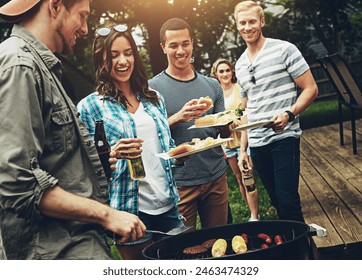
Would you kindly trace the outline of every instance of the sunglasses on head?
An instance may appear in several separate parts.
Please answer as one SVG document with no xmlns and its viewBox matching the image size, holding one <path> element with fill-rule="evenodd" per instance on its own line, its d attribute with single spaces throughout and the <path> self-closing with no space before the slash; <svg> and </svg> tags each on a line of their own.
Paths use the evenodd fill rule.
<svg viewBox="0 0 362 280">
<path fill-rule="evenodd" d="M 116 30 L 118 32 L 126 32 L 128 30 L 128 26 L 125 24 L 119 24 L 112 27 L 106 27 L 98 28 L 96 31 L 96 35 L 99 36 L 105 37 L 109 35 L 112 29 Z"/>
<path fill-rule="evenodd" d="M 251 75 L 251 82 L 254 84 L 256 84 L 256 80 L 254 74 L 254 67 L 251 65 L 249 65 L 248 68 L 248 70 Z"/>
<path fill-rule="evenodd" d="M 220 69 L 222 70 L 217 71 L 221 74 L 225 73 L 224 72 L 228 73 L 231 72 L 231 69 L 225 69 L 227 70 Z"/>
</svg>

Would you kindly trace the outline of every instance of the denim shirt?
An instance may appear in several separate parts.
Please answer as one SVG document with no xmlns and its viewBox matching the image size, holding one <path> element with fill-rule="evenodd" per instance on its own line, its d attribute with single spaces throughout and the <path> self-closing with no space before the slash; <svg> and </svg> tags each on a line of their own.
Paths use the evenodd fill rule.
<svg viewBox="0 0 362 280">
<path fill-rule="evenodd" d="M 103 231 L 99 225 L 59 219 L 43 216 L 39 209 L 39 204 L 44 192 L 55 186 L 59 186 L 65 190 L 76 195 L 97 200 L 102 203 L 107 203 L 109 195 L 107 182 L 93 142 L 88 132 L 78 119 L 76 109 L 60 84 L 60 62 L 49 49 L 24 28 L 15 24 L 11 36 L 0 45 L 0 205 L 0 232 L 2 241 L 0 258 L 15 259 L 110 259 L 111 255 Z"/>
<path fill-rule="evenodd" d="M 135 123 L 132 117 L 125 107 L 112 97 L 108 96 L 104 98 L 99 93 L 95 92 L 81 100 L 77 106 L 82 121 L 86 124 L 91 136 L 94 136 L 95 130 L 95 120 L 103 120 L 108 142 L 112 146 L 116 144 L 121 138 L 130 138 L 137 137 Z M 112 174 L 112 180 L 110 183 L 110 204 L 113 208 L 129 212 L 138 215 L 138 192 L 139 180 L 131 180 L 129 170 L 126 159 L 119 159 L 116 165 L 116 169 Z M 145 110 L 153 119 L 156 125 L 158 137 L 162 148 L 162 152 L 167 152 L 176 145 L 171 137 L 164 101 L 161 96 L 157 93 L 160 99 L 157 106 L 150 102 L 139 98 L 143 105 Z M 172 160 L 161 160 L 162 165 L 167 175 L 168 185 L 164 186 L 165 191 L 169 193 L 170 202 L 176 206 L 179 198 L 175 182 L 172 175 Z"/>
</svg>

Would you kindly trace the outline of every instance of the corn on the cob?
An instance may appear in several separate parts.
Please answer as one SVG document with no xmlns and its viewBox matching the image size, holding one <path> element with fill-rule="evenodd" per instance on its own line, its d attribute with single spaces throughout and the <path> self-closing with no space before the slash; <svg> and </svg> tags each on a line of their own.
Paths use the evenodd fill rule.
<svg viewBox="0 0 362 280">
<path fill-rule="evenodd" d="M 215 257 L 220 257 L 225 255 L 227 247 L 227 243 L 225 239 L 220 239 L 216 240 L 212 247 L 212 256 Z"/>
<path fill-rule="evenodd" d="M 233 237 L 232 242 L 232 247 L 233 251 L 237 254 L 241 254 L 246 252 L 247 250 L 247 246 L 245 242 L 245 241 L 242 236 L 238 235 L 237 235 Z"/>
</svg>

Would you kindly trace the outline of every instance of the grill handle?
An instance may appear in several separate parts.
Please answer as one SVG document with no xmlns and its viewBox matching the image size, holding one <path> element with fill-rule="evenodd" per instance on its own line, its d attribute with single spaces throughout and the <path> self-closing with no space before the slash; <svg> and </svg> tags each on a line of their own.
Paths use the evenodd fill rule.
<svg viewBox="0 0 362 280">
<path fill-rule="evenodd" d="M 312 223 L 313 224 L 309 224 L 310 231 L 309 232 L 309 236 L 312 236 L 323 237 L 327 236 L 327 230 L 324 228 L 316 224 Z"/>
</svg>

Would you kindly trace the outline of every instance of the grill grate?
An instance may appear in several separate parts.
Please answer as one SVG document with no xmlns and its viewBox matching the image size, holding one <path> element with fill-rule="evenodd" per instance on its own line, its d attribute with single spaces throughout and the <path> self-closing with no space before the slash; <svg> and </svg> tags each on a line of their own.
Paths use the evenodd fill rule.
<svg viewBox="0 0 362 280">
<path fill-rule="evenodd" d="M 157 248 L 157 259 L 179 260 L 200 259 L 206 259 L 213 258 L 211 254 L 211 248 L 206 252 L 198 254 L 184 254 L 183 251 L 184 247 L 182 250 L 174 251 L 175 252 L 169 251 L 165 252 Z M 244 254 L 258 250 L 266 250 L 275 246 L 279 246 L 274 243 L 274 235 L 269 235 L 272 239 L 272 244 L 269 244 L 269 248 L 263 249 L 260 246 L 266 242 L 256 236 L 248 236 L 248 240 L 247 247 L 248 251 Z M 227 242 L 228 246 L 227 247 L 226 256 L 236 255 L 231 248 L 231 244 L 232 238 L 224 238 Z M 295 239 L 295 234 L 294 230 L 291 230 L 291 233 L 287 235 L 281 235 L 283 242 L 286 242 Z"/>
</svg>

